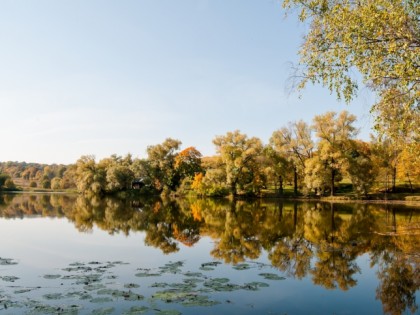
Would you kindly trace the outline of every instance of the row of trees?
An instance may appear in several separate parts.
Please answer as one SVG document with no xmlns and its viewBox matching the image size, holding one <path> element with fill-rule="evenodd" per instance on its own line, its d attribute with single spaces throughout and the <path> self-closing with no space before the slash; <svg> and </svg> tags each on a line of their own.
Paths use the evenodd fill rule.
<svg viewBox="0 0 420 315">
<path fill-rule="evenodd" d="M 286 184 L 292 185 L 294 194 L 334 195 L 338 183 L 344 179 L 352 184 L 353 191 L 358 195 L 367 195 L 375 184 L 383 190 L 395 191 L 397 178 L 405 181 L 412 191 L 420 181 L 420 143 L 412 137 L 397 138 L 384 137 L 366 142 L 356 138 L 358 131 L 354 125 L 356 117 L 346 111 L 340 113 L 330 112 L 315 116 L 311 125 L 303 121 L 292 122 L 273 132 L 268 144 L 264 144 L 258 137 L 249 137 L 237 130 L 215 137 L 213 141 L 218 155 L 204 158 L 194 146 L 181 150 L 181 141 L 169 138 L 160 144 L 147 147 L 147 157 L 143 159 L 134 158 L 129 154 L 124 157 L 113 155 L 97 162 L 92 155 L 83 156 L 73 165 L 41 165 L 9 162 L 0 164 L 1 170 L 15 178 L 20 178 L 45 188 L 60 189 L 74 188 L 86 194 L 110 194 L 131 189 L 133 181 L 137 180 L 142 192 L 152 194 L 161 194 L 194 192 L 202 196 L 249 195 L 259 195 L 263 189 L 274 188 L 278 195 L 283 195 Z"/>
<path fill-rule="evenodd" d="M 75 186 L 72 176 L 72 168 L 75 166 L 69 165 L 53 164 L 51 165 L 35 163 L 17 162 L 10 162 L 0 162 L 0 173 L 7 174 L 13 182 L 13 185 L 15 185 L 14 181 L 22 186 L 39 187 L 44 188 L 63 189 L 74 188 Z"/>
<path fill-rule="evenodd" d="M 73 177 L 79 191 L 97 194 L 102 193 L 112 193 L 130 188 L 134 178 L 141 179 L 144 192 L 168 193 L 192 191 L 203 196 L 244 195 L 258 195 L 263 188 L 275 187 L 279 195 L 283 194 L 285 183 L 292 183 L 294 193 L 316 194 L 323 195 L 327 193 L 334 195 L 337 184 L 345 178 L 351 182 L 354 192 L 360 195 L 367 195 L 374 184 L 380 184 L 383 189 L 395 191 L 397 177 L 403 178 L 412 190 L 414 183 L 420 182 L 420 160 L 416 152 L 420 152 L 420 145 L 406 146 L 389 138 L 367 142 L 356 139 L 358 131 L 354 126 L 357 117 L 345 111 L 338 113 L 330 112 L 314 117 L 312 126 L 302 121 L 291 123 L 273 132 L 268 144 L 264 145 L 261 140 L 255 137 L 249 137 L 237 130 L 214 138 L 217 155 L 212 157 L 202 157 L 200 152 L 193 146 L 180 151 L 181 141 L 169 138 L 159 145 L 148 146 L 146 159 L 133 159 L 131 155 L 121 157 L 114 155 L 96 163 L 93 156 L 83 156 L 77 162 L 73 170 Z"/>
</svg>

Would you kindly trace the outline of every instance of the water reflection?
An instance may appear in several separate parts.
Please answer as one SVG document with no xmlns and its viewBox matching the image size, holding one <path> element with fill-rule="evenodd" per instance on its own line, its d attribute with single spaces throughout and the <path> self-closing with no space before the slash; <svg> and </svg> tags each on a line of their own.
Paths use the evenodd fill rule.
<svg viewBox="0 0 420 315">
<path fill-rule="evenodd" d="M 125 201 L 108 198 L 103 199 L 64 195 L 41 195 L 0 195 L 0 218 L 22 218 L 34 216 L 64 217 L 71 221 L 80 232 L 88 232 L 97 227 L 110 233 L 123 233 L 127 235 L 140 231 L 145 233 L 145 243 L 160 249 L 166 254 L 178 251 L 180 245 L 193 246 L 202 236 L 208 236 L 215 240 L 211 255 L 228 263 L 238 263 L 248 259 L 257 259 L 263 252 L 267 252 L 272 265 L 290 277 L 301 279 L 308 276 L 314 284 L 330 289 L 347 290 L 357 285 L 357 275 L 362 272 L 355 258 L 369 253 L 371 266 L 376 267 L 379 284 L 376 290 L 376 297 L 382 301 L 384 313 L 401 314 L 405 309 L 414 313 L 418 309 L 415 296 L 420 284 L 420 243 L 420 209 L 393 205 L 308 203 L 279 202 L 257 200 L 253 202 L 199 199 L 165 200 L 157 199 Z"/>
</svg>

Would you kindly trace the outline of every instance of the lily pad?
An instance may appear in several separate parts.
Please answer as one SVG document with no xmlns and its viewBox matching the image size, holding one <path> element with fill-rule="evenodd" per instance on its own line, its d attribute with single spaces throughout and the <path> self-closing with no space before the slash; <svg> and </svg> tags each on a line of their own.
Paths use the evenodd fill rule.
<svg viewBox="0 0 420 315">
<path fill-rule="evenodd" d="M 87 292 L 83 291 L 73 291 L 75 292 L 70 292 L 66 294 L 67 299 L 68 298 L 72 298 L 72 299 L 76 298 L 80 300 L 90 300 L 94 297 Z"/>
<path fill-rule="evenodd" d="M 62 293 L 50 293 L 52 294 L 47 294 L 43 295 L 43 299 L 44 298 L 47 300 L 56 300 L 63 299 L 64 297 Z"/>
<path fill-rule="evenodd" d="M 161 300 L 168 303 L 177 302 L 182 302 L 191 298 L 195 296 L 196 294 L 194 293 L 176 290 L 174 289 L 170 289 L 163 291 L 159 291 L 152 295 L 152 298 L 155 299 Z"/>
<path fill-rule="evenodd" d="M 108 297 L 96 297 L 98 298 L 94 298 L 89 301 L 92 303 L 101 303 L 112 302 L 113 300 L 112 298 Z"/>
<path fill-rule="evenodd" d="M 215 267 L 217 267 L 220 263 L 221 265 L 221 262 L 215 261 L 212 262 L 202 263 L 200 268 L 198 269 L 205 271 L 211 271 L 215 269 Z"/>
<path fill-rule="evenodd" d="M 18 263 L 13 260 L 14 259 L 8 258 L 1 258 L 0 256 L 0 265 L 15 265 Z"/>
<path fill-rule="evenodd" d="M 269 284 L 262 282 L 249 282 L 251 283 L 246 283 L 241 287 L 245 290 L 253 291 L 257 291 L 261 288 L 265 287 L 269 287 Z"/>
<path fill-rule="evenodd" d="M 238 264 L 232 267 L 233 269 L 238 270 L 247 270 L 251 268 L 249 264 L 243 263 L 242 264 Z"/>
<path fill-rule="evenodd" d="M 105 288 L 105 285 L 104 285 L 100 283 L 96 283 L 92 284 L 89 284 L 83 287 L 84 290 L 90 291 L 99 290 Z"/>
<path fill-rule="evenodd" d="M 157 273 L 141 272 L 137 273 L 134 275 L 137 277 L 158 277 L 162 275 L 158 273 Z"/>
<path fill-rule="evenodd" d="M 18 277 L 14 276 L 0 276 L 0 280 L 1 279 L 6 282 L 14 282 L 19 279 Z"/>
<path fill-rule="evenodd" d="M 207 296 L 195 296 L 192 298 L 190 298 L 182 302 L 181 304 L 185 306 L 201 306 L 205 307 L 212 306 L 219 304 L 220 304 L 220 302 L 211 300 L 209 300 Z"/>
<path fill-rule="evenodd" d="M 129 284 L 125 284 L 124 287 L 125 288 L 129 288 L 127 289 L 134 288 L 139 288 L 140 286 L 140 285 L 132 283 L 127 283 Z"/>
<path fill-rule="evenodd" d="M 176 310 L 155 310 L 155 314 L 160 315 L 181 315 L 182 313 Z"/>
<path fill-rule="evenodd" d="M 159 288 L 164 288 L 170 285 L 168 283 L 160 282 L 156 282 L 152 284 L 151 283 L 150 287 Z"/>
<path fill-rule="evenodd" d="M 259 275 L 263 277 L 265 278 L 263 279 L 272 280 L 285 280 L 286 278 L 273 273 L 260 273 Z"/>
<path fill-rule="evenodd" d="M 143 314 L 149 311 L 150 309 L 148 307 L 144 306 L 140 306 L 140 307 L 135 306 L 133 307 L 132 307 L 128 310 L 121 314 L 124 315 L 136 315 Z"/>
<path fill-rule="evenodd" d="M 173 273 L 175 273 L 173 274 L 179 273 L 183 271 L 180 269 L 184 264 L 184 262 L 180 261 L 176 261 L 178 262 L 170 262 L 166 264 L 162 267 L 159 267 L 159 268 L 162 272 Z"/>
<path fill-rule="evenodd" d="M 57 279 L 61 277 L 61 275 L 57 274 L 47 274 L 43 276 L 43 278 L 48 279 Z"/>
<path fill-rule="evenodd" d="M 29 292 L 34 290 L 34 288 L 24 288 L 22 289 L 16 290 L 15 289 L 14 294 L 21 294 Z"/>
<path fill-rule="evenodd" d="M 187 272 L 183 274 L 184 276 L 189 277 L 204 277 L 204 275 L 202 273 L 198 272 Z"/>
<path fill-rule="evenodd" d="M 112 307 L 107 307 L 109 308 L 104 308 L 96 309 L 91 312 L 92 315 L 104 315 L 111 314 L 113 313 L 115 309 Z"/>
<path fill-rule="evenodd" d="M 222 292 L 226 292 L 238 290 L 242 287 L 241 286 L 234 284 L 228 283 L 230 279 L 224 278 L 217 278 L 206 281 L 203 285 L 206 287 L 210 288 L 215 291 Z"/>
</svg>

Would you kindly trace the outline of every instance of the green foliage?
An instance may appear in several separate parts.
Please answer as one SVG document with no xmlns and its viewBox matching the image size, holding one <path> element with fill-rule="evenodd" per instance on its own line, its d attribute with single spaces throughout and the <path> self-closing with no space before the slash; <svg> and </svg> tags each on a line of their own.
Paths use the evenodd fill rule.
<svg viewBox="0 0 420 315">
<path fill-rule="evenodd" d="M 262 155 L 263 147 L 260 139 L 254 137 L 249 138 L 237 130 L 233 132 L 229 132 L 224 136 L 217 136 L 213 141 L 216 147 L 216 151 L 220 154 L 226 173 L 226 183 L 229 187 L 232 195 L 236 197 L 238 188 L 242 188 L 247 184 L 252 183 L 258 185 L 258 175 L 262 173 L 258 163 L 258 158 Z"/>
<path fill-rule="evenodd" d="M 7 180 L 10 179 L 10 176 L 6 174 L 0 174 L 0 189 L 4 186 Z"/>
<path fill-rule="evenodd" d="M 54 177 L 51 181 L 51 189 L 56 190 L 57 190 L 61 189 L 62 185 L 61 180 L 62 179 L 58 177 Z"/>
<path fill-rule="evenodd" d="M 47 189 L 51 188 L 51 182 L 50 180 L 46 178 L 47 179 L 43 179 L 41 182 L 41 187 Z"/>
<path fill-rule="evenodd" d="M 358 77 L 355 71 L 356 68 L 361 75 L 364 83 L 378 94 L 379 102 L 371 108 L 377 116 L 377 128 L 379 132 L 390 135 L 395 128 L 387 129 L 388 122 L 395 127 L 402 124 L 414 127 L 413 132 L 419 137 L 418 125 L 420 114 L 420 7 L 417 0 L 361 0 L 357 1 L 347 0 L 285 0 L 282 5 L 289 10 L 299 9 L 300 21 L 309 23 L 308 33 L 304 36 L 304 42 L 300 50 L 300 63 L 295 77 L 299 79 L 298 88 L 302 89 L 309 83 L 320 83 L 329 88 L 330 92 L 335 92 L 339 99 L 343 98 L 348 102 L 355 96 L 359 87 Z M 390 110 L 398 110 L 403 114 L 395 121 L 386 113 Z"/>
<path fill-rule="evenodd" d="M 175 168 L 175 161 L 181 142 L 175 139 L 167 138 L 162 144 L 154 145 L 147 148 L 148 159 L 147 160 L 149 177 L 153 180 L 153 185 L 158 191 L 162 191 L 165 187 L 174 191 L 179 184 L 181 177 Z"/>
</svg>

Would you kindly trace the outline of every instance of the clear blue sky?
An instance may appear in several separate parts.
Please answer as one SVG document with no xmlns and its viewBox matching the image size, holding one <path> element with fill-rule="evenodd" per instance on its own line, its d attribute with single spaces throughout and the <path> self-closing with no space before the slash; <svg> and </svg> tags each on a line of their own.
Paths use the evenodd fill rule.
<svg viewBox="0 0 420 315">
<path fill-rule="evenodd" d="M 304 28 L 294 16 L 285 17 L 279 1 L 271 0 L 59 0 L 0 0 L 0 126 L 1 138 L 0 161 L 19 161 L 49 163 L 74 163 L 81 155 L 92 154 L 99 159 L 113 154 L 124 155 L 131 152 L 134 157 L 146 157 L 146 146 L 161 143 L 168 136 L 182 141 L 183 147 L 194 146 L 205 155 L 215 154 L 212 140 L 215 136 L 238 129 L 250 136 L 257 136 L 266 144 L 272 133 L 289 122 L 301 119 L 311 123 L 313 116 L 330 110 L 339 111 L 346 109 L 358 116 L 361 138 L 368 138 L 371 122 L 369 111 L 372 99 L 368 92 L 361 90 L 361 96 L 349 105 L 342 104 L 322 86 L 308 87 L 301 95 L 288 93 L 287 80 L 291 73 L 290 64 L 298 61 L 297 52 L 303 40 Z"/>
</svg>

